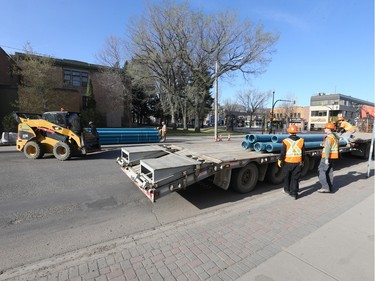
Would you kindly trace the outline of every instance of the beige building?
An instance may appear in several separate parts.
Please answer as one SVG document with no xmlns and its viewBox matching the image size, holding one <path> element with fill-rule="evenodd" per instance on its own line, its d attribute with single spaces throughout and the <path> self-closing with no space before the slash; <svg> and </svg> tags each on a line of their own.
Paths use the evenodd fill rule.
<svg viewBox="0 0 375 281">
<path fill-rule="evenodd" d="M 339 94 L 331 94 L 319 93 L 316 95 L 311 97 L 309 114 L 310 118 L 309 123 L 309 130 L 322 130 L 327 122 L 336 122 L 339 116 L 343 116 L 347 120 L 354 125 L 358 125 L 358 121 L 361 117 L 362 108 L 365 106 L 374 107 L 374 103 L 355 98 L 350 96 Z"/>
</svg>

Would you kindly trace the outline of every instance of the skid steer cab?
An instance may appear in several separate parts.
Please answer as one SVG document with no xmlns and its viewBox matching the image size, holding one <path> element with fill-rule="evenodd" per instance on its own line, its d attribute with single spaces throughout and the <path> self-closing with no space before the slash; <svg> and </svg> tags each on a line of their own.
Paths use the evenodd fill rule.
<svg viewBox="0 0 375 281">
<path fill-rule="evenodd" d="M 79 114 L 75 112 L 71 112 L 51 111 L 40 114 L 13 112 L 13 114 L 18 123 L 18 138 L 16 144 L 16 150 L 23 151 L 26 157 L 32 159 L 39 159 L 43 157 L 45 153 L 51 153 L 59 160 L 63 161 L 68 159 L 73 156 L 84 155 L 91 152 L 100 151 L 99 139 L 90 132 L 82 128 Z"/>
</svg>

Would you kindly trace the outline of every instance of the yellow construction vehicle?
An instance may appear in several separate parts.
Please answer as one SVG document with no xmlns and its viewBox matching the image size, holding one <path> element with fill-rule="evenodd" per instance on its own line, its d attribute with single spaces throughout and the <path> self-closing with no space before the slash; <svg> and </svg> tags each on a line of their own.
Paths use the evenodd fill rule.
<svg viewBox="0 0 375 281">
<path fill-rule="evenodd" d="M 100 150 L 100 145 L 98 136 L 93 135 L 91 132 L 82 128 L 79 114 L 75 112 L 56 111 L 52 111 L 41 114 L 13 112 L 13 114 L 18 123 L 18 138 L 16 144 L 16 150 L 23 151 L 26 157 L 32 159 L 39 159 L 43 157 L 45 153 L 52 153 L 59 160 L 63 161 L 68 159 L 73 156 L 76 156 Z"/>
</svg>

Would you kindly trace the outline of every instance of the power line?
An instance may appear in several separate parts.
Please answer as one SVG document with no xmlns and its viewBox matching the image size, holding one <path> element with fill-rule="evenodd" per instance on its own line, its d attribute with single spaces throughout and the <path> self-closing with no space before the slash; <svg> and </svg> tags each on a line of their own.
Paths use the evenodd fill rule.
<svg viewBox="0 0 375 281">
<path fill-rule="evenodd" d="M 17 48 L 4 45 L 0 44 L 0 47 L 7 48 L 20 51 L 25 51 L 22 49 Z"/>
<path fill-rule="evenodd" d="M 4 45 L 0 44 L 0 47 L 11 49 L 23 52 L 27 52 L 23 49 L 17 48 Z M 35 55 L 38 55 L 48 57 L 52 57 L 53 59 L 53 56 L 46 54 L 44 54 L 32 51 L 34 52 L 31 52 Z"/>
</svg>

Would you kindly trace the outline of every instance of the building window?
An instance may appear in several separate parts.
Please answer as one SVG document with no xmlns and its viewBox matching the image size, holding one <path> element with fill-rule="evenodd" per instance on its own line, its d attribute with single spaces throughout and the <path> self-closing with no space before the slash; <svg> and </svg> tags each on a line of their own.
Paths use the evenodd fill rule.
<svg viewBox="0 0 375 281">
<path fill-rule="evenodd" d="M 88 79 L 88 72 L 73 70 L 64 69 L 63 76 L 64 86 L 81 87 L 87 87 Z"/>
<path fill-rule="evenodd" d="M 81 83 L 82 87 L 87 87 L 88 79 L 88 73 L 86 72 L 81 72 Z"/>
<path fill-rule="evenodd" d="M 76 71 L 72 71 L 72 86 L 76 87 L 80 87 L 81 86 L 80 79 L 81 81 L 80 76 L 80 72 Z"/>
<path fill-rule="evenodd" d="M 71 85 L 71 71 L 69 70 L 64 70 L 64 85 Z"/>
<path fill-rule="evenodd" d="M 311 111 L 311 116 L 327 116 L 327 111 Z"/>
</svg>

